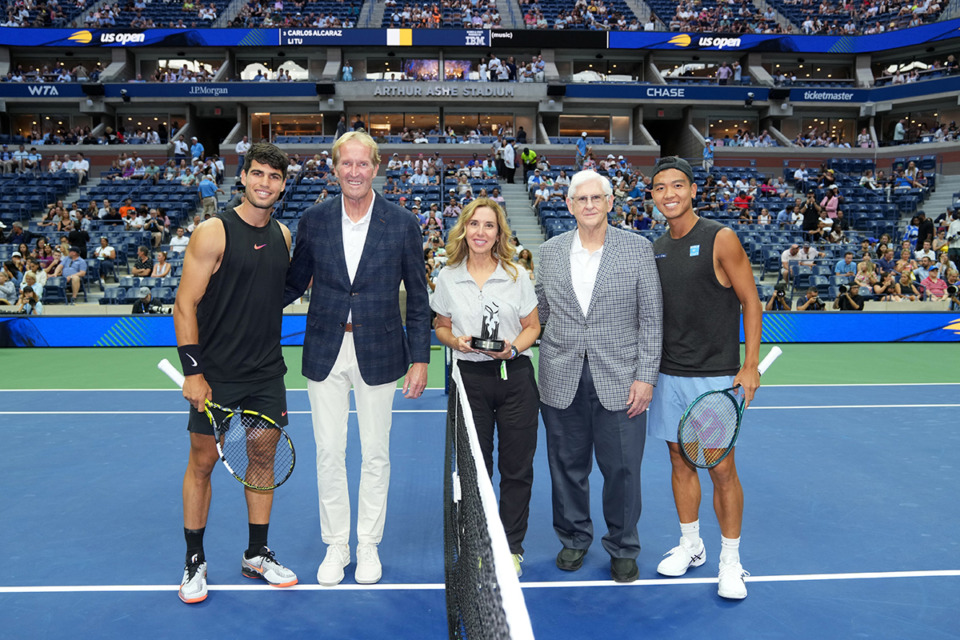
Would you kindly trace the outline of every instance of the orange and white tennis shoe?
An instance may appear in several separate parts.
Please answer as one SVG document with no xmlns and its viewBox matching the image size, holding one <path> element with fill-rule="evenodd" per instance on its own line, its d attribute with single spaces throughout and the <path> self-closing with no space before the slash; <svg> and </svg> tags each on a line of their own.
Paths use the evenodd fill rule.
<svg viewBox="0 0 960 640">
<path fill-rule="evenodd" d="M 242 572 L 244 576 L 253 579 L 262 579 L 272 586 L 277 587 L 289 587 L 297 584 L 298 580 L 294 572 L 280 564 L 276 561 L 274 552 L 264 545 L 257 556 L 248 559 L 244 553 L 242 557 Z"/>
<path fill-rule="evenodd" d="M 184 573 L 178 595 L 183 602 L 189 604 L 199 603 L 207 598 L 207 585 L 206 581 L 207 565 L 205 561 L 200 561 L 199 557 L 196 553 L 185 566 Z"/>
</svg>

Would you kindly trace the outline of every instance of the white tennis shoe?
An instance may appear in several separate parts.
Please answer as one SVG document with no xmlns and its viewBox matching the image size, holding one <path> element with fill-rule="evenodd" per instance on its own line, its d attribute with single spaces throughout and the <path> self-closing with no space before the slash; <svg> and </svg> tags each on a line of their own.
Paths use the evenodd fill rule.
<svg viewBox="0 0 960 640">
<path fill-rule="evenodd" d="M 345 544 L 328 544 L 326 555 L 324 559 L 320 565 L 317 574 L 317 580 L 320 585 L 327 586 L 334 586 L 340 583 L 344 577 L 344 568 L 350 564 L 350 554 L 349 545 Z"/>
<path fill-rule="evenodd" d="M 680 544 L 664 554 L 666 558 L 660 562 L 657 568 L 659 574 L 670 577 L 678 577 L 684 575 L 688 568 L 702 566 L 705 561 L 705 547 L 701 538 L 696 547 L 684 537 L 680 537 Z"/>
<path fill-rule="evenodd" d="M 750 575 L 749 572 L 744 571 L 740 562 L 720 562 L 719 568 L 718 595 L 723 598 L 739 600 L 747 597 L 747 591 L 744 578 Z"/>
<path fill-rule="evenodd" d="M 207 565 L 205 561 L 198 561 L 198 555 L 194 555 L 189 563 L 186 564 L 178 595 L 183 602 L 189 604 L 197 603 L 206 599 L 207 595 L 207 584 L 206 580 L 207 570 Z"/>
<path fill-rule="evenodd" d="M 373 544 L 360 544 L 357 548 L 357 568 L 355 574 L 356 582 L 360 584 L 373 584 L 378 582 L 382 576 L 382 568 L 378 554 L 377 545 Z"/>
<path fill-rule="evenodd" d="M 277 587 L 289 587 L 297 584 L 298 580 L 294 572 L 277 562 L 274 553 L 264 545 L 257 556 L 247 559 L 245 553 L 242 556 L 242 572 L 245 577 L 256 579 L 262 579 L 272 586 Z"/>
</svg>

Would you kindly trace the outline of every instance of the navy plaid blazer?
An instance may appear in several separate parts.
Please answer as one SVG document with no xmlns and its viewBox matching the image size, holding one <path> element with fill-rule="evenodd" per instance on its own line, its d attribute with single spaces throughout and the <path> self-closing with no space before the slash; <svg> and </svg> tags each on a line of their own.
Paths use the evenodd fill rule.
<svg viewBox="0 0 960 640">
<path fill-rule="evenodd" d="M 588 357 L 598 397 L 603 407 L 613 412 L 626 409 L 630 386 L 635 380 L 657 385 L 662 346 L 662 294 L 652 244 L 640 235 L 610 226 L 607 230 L 599 268 L 589 307 L 585 315 L 581 310 L 572 284 L 570 254 L 575 230 L 553 237 L 541 246 L 536 271 L 539 318 L 544 327 L 540 348 L 539 381 L 541 400 L 551 407 L 566 409 L 572 402 L 580 381 L 584 356 Z"/>
<path fill-rule="evenodd" d="M 411 362 L 430 362 L 430 312 L 423 256 L 421 231 L 414 215 L 376 194 L 370 224 L 357 272 L 352 284 L 349 279 L 342 240 L 341 195 L 306 209 L 299 221 L 293 258 L 287 277 L 284 306 L 303 295 L 312 277 L 313 281 L 303 353 L 303 376 L 316 381 L 324 380 L 334 365 L 343 340 L 348 313 L 352 310 L 352 321 L 358 364 L 364 382 L 370 385 L 394 382 L 404 376 Z M 407 293 L 406 334 L 403 328 L 399 300 L 401 281 Z"/>
</svg>

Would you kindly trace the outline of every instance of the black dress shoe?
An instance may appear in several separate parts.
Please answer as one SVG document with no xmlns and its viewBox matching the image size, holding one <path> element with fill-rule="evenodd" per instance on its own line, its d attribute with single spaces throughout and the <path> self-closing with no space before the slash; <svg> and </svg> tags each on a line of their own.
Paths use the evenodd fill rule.
<svg viewBox="0 0 960 640">
<path fill-rule="evenodd" d="M 638 579 L 639 573 L 638 567 L 635 560 L 631 558 L 611 558 L 611 575 L 614 581 L 622 583 L 632 582 Z"/>
<path fill-rule="evenodd" d="M 575 571 L 581 568 L 583 563 L 583 559 L 587 552 L 587 549 L 577 549 L 564 547 L 559 553 L 556 560 L 557 567 L 562 570 L 567 571 Z"/>
</svg>

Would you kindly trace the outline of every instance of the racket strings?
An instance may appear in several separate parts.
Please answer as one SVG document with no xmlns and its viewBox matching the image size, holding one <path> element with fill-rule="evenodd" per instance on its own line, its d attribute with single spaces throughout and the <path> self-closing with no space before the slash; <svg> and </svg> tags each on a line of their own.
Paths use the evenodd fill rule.
<svg viewBox="0 0 960 640">
<path fill-rule="evenodd" d="M 729 392 L 707 394 L 699 399 L 687 412 L 680 426 L 680 441 L 688 457 L 697 465 L 711 466 L 724 456 L 737 430 L 740 416 L 735 396 Z"/>
<path fill-rule="evenodd" d="M 223 458 L 235 475 L 249 486 L 256 488 L 272 488 L 287 478 L 293 465 L 294 454 L 288 440 L 276 425 L 256 414 L 236 412 L 221 424 L 221 433 L 220 442 Z"/>
</svg>

